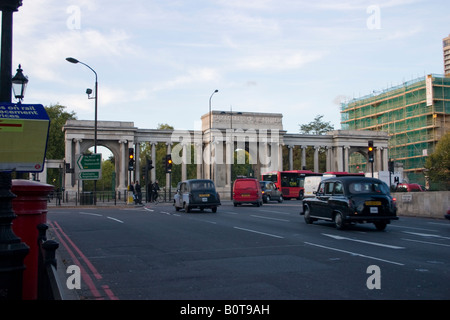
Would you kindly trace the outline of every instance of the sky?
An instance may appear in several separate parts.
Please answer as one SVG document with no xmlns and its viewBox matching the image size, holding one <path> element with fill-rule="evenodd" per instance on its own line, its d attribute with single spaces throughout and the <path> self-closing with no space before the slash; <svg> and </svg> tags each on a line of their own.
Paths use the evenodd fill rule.
<svg viewBox="0 0 450 320">
<path fill-rule="evenodd" d="M 201 116 L 209 112 L 209 100 L 213 92 L 217 89 L 211 100 L 212 110 L 240 112 L 283 113 L 283 128 L 289 133 L 299 133 L 300 125 L 311 122 L 319 114 L 336 129 L 340 129 L 340 103 L 432 73 L 443 74 L 442 39 L 450 34 L 450 2 L 446 0 L 314 0 L 132 0 L 24 0 L 18 12 L 14 13 L 13 46 L 13 76 L 19 63 L 29 80 L 24 103 L 38 103 L 47 106 L 59 104 L 74 112 L 79 120 L 94 120 L 94 101 L 85 94 L 87 88 L 94 89 L 95 74 L 82 64 L 73 64 L 66 61 L 66 57 L 73 57 L 90 66 L 98 74 L 98 120 L 134 122 L 135 127 L 154 130 L 161 124 L 167 124 L 177 129 L 199 129 Z"/>
</svg>

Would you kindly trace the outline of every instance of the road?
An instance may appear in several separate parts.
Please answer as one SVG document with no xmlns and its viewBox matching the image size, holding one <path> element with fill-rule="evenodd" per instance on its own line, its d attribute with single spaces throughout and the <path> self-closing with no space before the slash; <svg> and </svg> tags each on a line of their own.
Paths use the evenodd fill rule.
<svg viewBox="0 0 450 320">
<path fill-rule="evenodd" d="M 385 231 L 377 231 L 372 224 L 352 226 L 344 231 L 335 230 L 333 223 L 320 222 L 308 226 L 299 214 L 299 201 L 265 204 L 261 207 L 244 206 L 235 208 L 227 200 L 216 213 L 195 211 L 191 213 L 176 212 L 170 204 L 149 205 L 142 207 L 82 208 L 50 208 L 47 216 L 50 232 L 60 244 L 58 254 L 63 262 L 62 271 L 74 265 L 81 269 L 81 289 L 73 289 L 80 299 L 131 300 L 309 300 L 325 299 L 338 300 L 389 300 L 393 299 L 446 300 L 449 296 L 450 272 L 450 221 L 421 218 L 403 217 L 388 226 Z M 65 272 L 61 280 L 74 285 L 76 273 Z"/>
</svg>

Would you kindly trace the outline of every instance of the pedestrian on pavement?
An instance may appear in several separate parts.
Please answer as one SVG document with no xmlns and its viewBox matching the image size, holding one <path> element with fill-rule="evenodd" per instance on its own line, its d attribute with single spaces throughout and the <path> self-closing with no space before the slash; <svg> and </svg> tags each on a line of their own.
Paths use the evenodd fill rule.
<svg viewBox="0 0 450 320">
<path fill-rule="evenodd" d="M 135 187 L 135 193 L 136 197 L 135 202 L 137 204 L 142 204 L 142 194 L 141 187 L 139 183 L 139 181 L 136 181 L 135 185 L 134 189 Z"/>
<path fill-rule="evenodd" d="M 156 201 L 158 197 L 158 192 L 160 189 L 158 182 L 158 181 L 157 179 L 153 185 L 153 201 Z"/>
</svg>

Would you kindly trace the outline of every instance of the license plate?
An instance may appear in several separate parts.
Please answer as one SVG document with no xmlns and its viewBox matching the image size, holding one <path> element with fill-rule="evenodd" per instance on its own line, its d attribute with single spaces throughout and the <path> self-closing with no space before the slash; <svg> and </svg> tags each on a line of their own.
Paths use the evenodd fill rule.
<svg viewBox="0 0 450 320">
<path fill-rule="evenodd" d="M 240 196 L 244 197 L 248 197 L 251 195 L 249 194 L 243 194 Z"/>
<path fill-rule="evenodd" d="M 378 213 L 378 207 L 370 207 L 370 213 Z"/>
<path fill-rule="evenodd" d="M 200 194 L 199 197 L 205 198 L 203 197 L 208 197 L 211 195 L 209 194 Z"/>
<path fill-rule="evenodd" d="M 208 202 L 208 198 L 204 197 L 203 199 L 202 197 L 202 202 Z"/>
<path fill-rule="evenodd" d="M 370 206 L 381 206 L 381 201 L 367 201 L 366 200 L 365 205 Z"/>
</svg>

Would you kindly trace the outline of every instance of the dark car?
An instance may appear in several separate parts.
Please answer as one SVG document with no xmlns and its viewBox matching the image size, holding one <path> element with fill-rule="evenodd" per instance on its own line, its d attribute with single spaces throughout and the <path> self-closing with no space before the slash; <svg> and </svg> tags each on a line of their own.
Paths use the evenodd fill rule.
<svg viewBox="0 0 450 320">
<path fill-rule="evenodd" d="M 302 211 L 300 214 L 304 215 L 305 222 L 309 224 L 317 220 L 323 220 L 334 221 L 337 229 L 343 229 L 347 224 L 354 223 L 373 223 L 378 230 L 384 230 L 391 220 L 398 220 L 395 200 L 390 194 L 388 186 L 385 183 L 378 179 L 362 177 L 338 177 L 324 180 L 320 184 L 314 198 L 304 199 L 302 207 Z"/>
<path fill-rule="evenodd" d="M 188 214 L 193 208 L 199 209 L 202 211 L 205 209 L 211 209 L 214 214 L 217 210 L 217 207 L 221 205 L 219 194 L 216 191 L 215 186 L 213 181 L 208 179 L 193 179 L 189 180 L 183 181 L 178 184 L 176 193 L 174 197 L 174 206 L 177 212 L 183 207 Z"/>
<path fill-rule="evenodd" d="M 260 186 L 261 186 L 263 202 L 266 203 L 269 201 L 278 201 L 280 204 L 283 200 L 282 194 L 281 192 L 272 181 L 260 181 Z"/>
<path fill-rule="evenodd" d="M 450 207 L 449 207 L 444 215 L 446 219 L 449 219 L 450 221 Z"/>
</svg>

